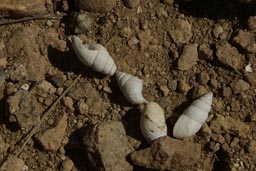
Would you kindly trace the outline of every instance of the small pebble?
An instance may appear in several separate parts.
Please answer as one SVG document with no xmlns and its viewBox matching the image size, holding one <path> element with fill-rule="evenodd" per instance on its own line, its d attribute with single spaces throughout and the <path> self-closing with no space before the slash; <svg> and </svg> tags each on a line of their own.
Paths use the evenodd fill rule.
<svg viewBox="0 0 256 171">
<path fill-rule="evenodd" d="M 187 92 L 190 88 L 190 86 L 183 80 L 182 80 L 178 82 L 178 87 L 177 87 L 179 92 L 183 93 Z"/>
<path fill-rule="evenodd" d="M 140 2 L 140 0 L 126 0 L 124 1 L 126 6 L 130 8 L 135 8 L 139 6 Z"/>
<path fill-rule="evenodd" d="M 229 97 L 232 93 L 232 91 L 230 87 L 223 87 L 222 94 L 223 97 Z"/>
<path fill-rule="evenodd" d="M 222 26 L 218 25 L 214 25 L 213 30 L 212 28 L 212 32 L 215 38 L 218 38 L 221 33 L 223 33 L 223 29 Z"/>
<path fill-rule="evenodd" d="M 204 71 L 200 73 L 197 78 L 199 83 L 203 85 L 207 84 L 207 83 L 210 79 L 209 74 L 206 72 Z"/>
</svg>

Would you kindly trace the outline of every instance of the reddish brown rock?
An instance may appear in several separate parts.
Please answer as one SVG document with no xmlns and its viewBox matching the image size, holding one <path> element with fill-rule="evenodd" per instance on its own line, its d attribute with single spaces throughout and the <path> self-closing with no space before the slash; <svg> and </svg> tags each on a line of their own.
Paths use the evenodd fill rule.
<svg viewBox="0 0 256 171">
<path fill-rule="evenodd" d="M 150 145 L 152 146 L 143 150 L 133 152 L 130 156 L 134 164 L 145 167 L 146 168 L 150 168 L 160 170 L 174 170 L 185 171 L 186 167 L 190 166 L 194 164 L 200 159 L 201 155 L 201 145 L 199 144 L 194 143 L 175 139 L 168 137 L 164 137 L 156 140 Z"/>
</svg>

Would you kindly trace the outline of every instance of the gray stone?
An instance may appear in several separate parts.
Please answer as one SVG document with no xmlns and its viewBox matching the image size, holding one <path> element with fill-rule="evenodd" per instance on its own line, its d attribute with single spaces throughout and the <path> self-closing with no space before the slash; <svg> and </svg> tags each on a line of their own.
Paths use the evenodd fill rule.
<svg viewBox="0 0 256 171">
<path fill-rule="evenodd" d="M 12 122 L 17 122 L 20 126 L 20 127 L 29 129 L 30 128 L 38 123 L 40 119 L 40 116 L 44 109 L 43 108 L 37 100 L 35 96 L 29 92 L 25 90 L 20 90 L 13 95 L 8 97 L 6 102 L 7 106 L 7 113 L 9 117 L 9 121 Z"/>
<path fill-rule="evenodd" d="M 194 164 L 200 159 L 201 155 L 201 145 L 199 144 L 186 141 L 179 140 L 168 137 L 163 137 L 153 141 L 150 147 L 139 151 L 132 152 L 130 156 L 131 159 L 133 163 L 139 166 L 142 166 L 146 168 L 150 168 L 160 170 L 175 170 L 184 171 L 188 169 L 189 168 L 185 168 L 188 167 Z"/>
<path fill-rule="evenodd" d="M 133 171 L 132 166 L 128 163 L 126 159 L 127 155 L 131 152 L 128 142 L 123 124 L 120 122 L 108 121 L 110 122 L 105 122 L 94 125 L 87 129 L 84 135 L 83 141 L 85 146 L 88 157 L 92 170 L 105 171 Z"/>
</svg>

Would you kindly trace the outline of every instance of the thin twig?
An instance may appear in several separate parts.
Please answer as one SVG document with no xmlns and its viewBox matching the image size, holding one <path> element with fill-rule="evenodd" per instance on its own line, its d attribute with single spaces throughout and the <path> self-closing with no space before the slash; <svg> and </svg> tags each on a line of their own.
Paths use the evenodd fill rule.
<svg viewBox="0 0 256 171">
<path fill-rule="evenodd" d="M 30 17 L 19 19 L 12 20 L 8 21 L 0 22 L 0 26 L 6 25 L 19 23 L 33 20 L 46 20 L 44 19 L 53 20 L 58 20 L 62 19 L 62 17 L 52 16 L 39 16 L 37 17 Z"/>
<path fill-rule="evenodd" d="M 56 100 L 51 106 L 44 114 L 42 118 L 38 124 L 32 128 L 28 135 L 27 135 L 25 139 L 26 139 L 19 150 L 15 155 L 15 157 L 18 157 L 21 153 L 31 138 L 37 131 L 40 127 L 45 119 L 50 115 L 52 111 L 58 103 L 66 94 L 77 82 L 80 79 L 81 75 L 81 74 L 76 77 L 76 78 L 68 87 Z"/>
</svg>

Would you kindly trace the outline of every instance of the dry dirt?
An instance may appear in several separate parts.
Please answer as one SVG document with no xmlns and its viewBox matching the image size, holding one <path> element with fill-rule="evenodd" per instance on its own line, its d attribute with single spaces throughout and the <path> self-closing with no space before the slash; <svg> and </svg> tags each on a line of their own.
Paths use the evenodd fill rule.
<svg viewBox="0 0 256 171">
<path fill-rule="evenodd" d="M 117 0 L 116 6 L 107 13 L 99 13 L 80 11 L 88 15 L 87 28 L 83 33 L 76 34 L 86 43 L 97 42 L 107 46 L 109 52 L 118 66 L 118 70 L 126 72 L 143 79 L 143 95 L 147 100 L 158 102 L 165 111 L 169 131 L 168 136 L 172 136 L 171 130 L 178 115 L 196 98 L 209 91 L 213 92 L 214 96 L 213 107 L 206 122 L 196 136 L 183 140 L 201 144 L 201 158 L 194 164 L 184 168 L 184 170 L 199 171 L 256 171 L 256 157 L 256 8 L 256 4 L 244 4 L 231 0 L 204 1 L 196 0 L 167 0 L 159 1 L 142 0 L 139 4 L 128 7 L 123 1 Z M 74 11 L 79 12 L 72 1 L 56 0 L 53 5 L 48 1 L 44 10 L 40 7 L 33 9 L 40 14 L 45 10 L 49 15 L 61 16 L 59 20 L 47 19 L 31 20 L 13 24 L 0 25 L 0 151 L 0 159 L 2 165 L 9 154 L 17 148 L 20 140 L 27 134 L 34 125 L 38 124 L 43 114 L 77 76 L 83 74 L 77 84 L 69 91 L 42 125 L 23 150 L 18 159 L 12 159 L 8 171 L 16 170 L 43 171 L 58 170 L 69 171 L 73 170 L 90 171 L 90 163 L 82 139 L 83 132 L 88 125 L 109 121 L 121 121 L 125 129 L 130 148 L 137 151 L 149 146 L 141 135 L 139 127 L 140 106 L 132 105 L 126 100 L 119 89 L 114 77 L 106 76 L 95 72 L 78 61 L 68 41 L 67 36 L 74 34 Z M 34 14 L 20 12 L 6 11 L 5 7 L 0 5 L 0 11 L 4 11 L 1 18 L 0 23 L 6 21 L 11 17 L 21 17 Z M 127 161 L 130 169 L 141 171 L 151 170 L 133 164 L 128 153 Z"/>
</svg>

